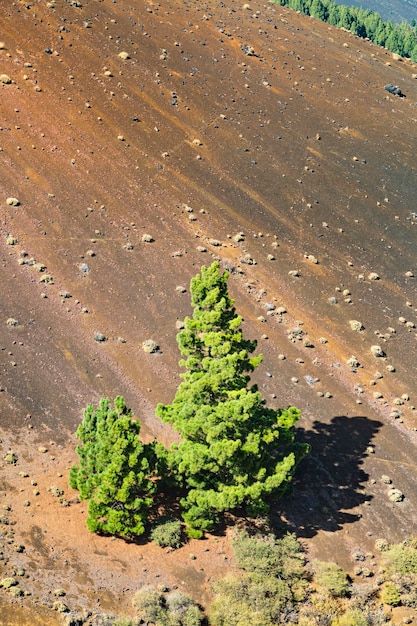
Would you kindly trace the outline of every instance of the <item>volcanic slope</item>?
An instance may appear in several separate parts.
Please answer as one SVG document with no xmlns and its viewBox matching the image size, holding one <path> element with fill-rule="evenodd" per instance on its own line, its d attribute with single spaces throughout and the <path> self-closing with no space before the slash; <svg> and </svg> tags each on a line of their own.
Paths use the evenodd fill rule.
<svg viewBox="0 0 417 626">
<path fill-rule="evenodd" d="M 75 461 L 74 434 L 83 407 L 103 396 L 123 395 L 142 421 L 144 437 L 169 441 L 174 434 L 153 416 L 156 403 L 170 401 L 180 380 L 175 324 L 191 313 L 188 284 L 201 266 L 217 259 L 232 272 L 228 283 L 249 337 L 257 338 L 265 360 L 254 376 L 270 406 L 295 405 L 303 411 L 297 437 L 312 443 L 313 451 L 298 472 L 293 499 L 284 500 L 278 512 L 320 558 L 334 558 L 349 568 L 351 549 L 372 550 L 376 536 L 398 542 L 416 531 L 417 512 L 415 456 L 416 434 L 416 222 L 417 68 L 382 49 L 318 21 L 272 4 L 165 0 L 158 2 L 75 2 L 14 2 L 1 9 L 0 92 L 1 393 L 2 459 L 10 446 L 19 458 L 16 466 L 4 464 L 2 499 L 13 504 L 11 512 L 27 552 L 18 556 L 36 581 L 35 596 L 55 583 L 57 576 L 72 587 L 73 601 L 81 607 L 110 591 L 109 608 L 118 607 L 129 580 L 140 580 L 131 555 L 146 560 L 147 577 L 169 571 L 170 580 L 185 579 L 195 595 L 207 593 L 210 576 L 227 570 L 223 555 L 195 567 L 187 561 L 180 574 L 177 555 L 171 562 L 150 545 L 134 546 L 90 536 L 84 526 L 84 503 L 63 509 L 53 497 L 31 495 L 33 488 L 19 472 L 35 476 L 45 490 L 52 475 L 67 495 L 67 468 Z M 383 474 L 406 496 L 401 503 L 389 502 Z M 159 343 L 159 353 L 145 354 L 141 343 L 149 338 Z M 399 86 L 406 97 L 393 96 L 383 89 L 389 83 Z M 115 555 L 125 559 L 113 579 Z M 81 570 L 85 579 L 70 583 Z M 48 554 L 59 546 L 60 558 Z"/>
</svg>

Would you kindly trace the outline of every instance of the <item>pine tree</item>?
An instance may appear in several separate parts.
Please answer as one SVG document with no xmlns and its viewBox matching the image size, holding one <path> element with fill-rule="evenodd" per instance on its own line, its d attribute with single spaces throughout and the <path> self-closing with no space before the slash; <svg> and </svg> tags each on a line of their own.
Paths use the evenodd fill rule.
<svg viewBox="0 0 417 626">
<path fill-rule="evenodd" d="M 144 532 L 148 512 L 156 484 L 151 480 L 155 466 L 155 444 L 142 444 L 139 439 L 140 425 L 138 421 L 132 419 L 131 411 L 126 406 L 124 399 L 120 396 L 115 398 L 113 409 L 108 399 L 101 399 L 98 409 L 91 405 L 85 409 L 83 420 L 77 430 L 77 436 L 83 443 L 75 448 L 80 462 L 70 470 L 70 486 L 80 491 L 80 499 L 88 501 L 88 512 L 87 527 L 93 532 L 100 532 L 123 537 L 138 536 Z"/>
<path fill-rule="evenodd" d="M 219 265 L 216 261 L 209 267 L 201 267 L 201 273 L 191 280 L 192 305 L 194 309 L 192 318 L 187 317 L 177 339 L 183 359 L 179 364 L 187 369 L 171 405 L 158 405 L 156 413 L 163 421 L 171 423 L 181 436 L 181 442 L 171 447 L 169 462 L 186 494 L 182 500 L 183 514 L 190 536 L 201 536 L 203 531 L 212 529 L 220 513 L 242 507 L 251 515 L 268 511 L 268 496 L 280 496 L 285 492 L 299 462 L 308 452 L 308 445 L 294 442 L 293 427 L 301 413 L 294 407 L 275 410 L 267 408 L 256 385 L 250 385 L 250 374 L 261 362 L 262 356 L 249 356 L 256 350 L 256 342 L 244 339 L 241 328 L 242 318 L 237 314 L 227 290 L 228 271 L 220 274 Z"/>
</svg>

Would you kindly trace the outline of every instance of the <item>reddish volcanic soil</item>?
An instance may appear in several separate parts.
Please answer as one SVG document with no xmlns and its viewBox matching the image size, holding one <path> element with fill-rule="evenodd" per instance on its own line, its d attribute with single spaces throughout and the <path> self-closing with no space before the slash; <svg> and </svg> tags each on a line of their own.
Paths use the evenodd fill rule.
<svg viewBox="0 0 417 626">
<path fill-rule="evenodd" d="M 228 283 L 249 337 L 257 338 L 264 360 L 254 376 L 270 406 L 297 405 L 302 411 L 297 437 L 312 444 L 312 453 L 298 470 L 293 496 L 282 501 L 274 519 L 283 518 L 307 545 L 310 556 L 336 560 L 352 572 L 352 549 L 372 553 L 377 536 L 398 542 L 417 531 L 415 448 L 417 440 L 416 337 L 416 215 L 417 68 L 382 49 L 314 20 L 271 4 L 209 1 L 84 1 L 81 9 L 64 0 L 4 3 L 1 13 L 0 71 L 13 82 L 0 85 L 0 254 L 0 349 L 1 501 L 9 510 L 2 511 L 0 577 L 25 568 L 20 587 L 32 595 L 18 599 L 0 589 L 0 624 L 53 624 L 54 589 L 64 588 L 70 609 L 129 613 L 132 593 L 144 583 L 182 587 L 207 606 L 211 580 L 232 568 L 227 535 L 212 536 L 169 554 L 145 540 L 137 545 L 92 535 L 85 528 L 86 507 L 67 486 L 68 468 L 76 461 L 74 433 L 85 406 L 105 396 L 123 395 L 141 421 L 143 437 L 172 441 L 173 433 L 154 416 L 155 404 L 172 400 L 179 378 L 176 322 L 191 312 L 188 283 L 202 265 L 217 259 L 232 272 Z M 401 503 L 390 502 L 381 475 L 388 475 L 405 496 Z M 141 343 L 148 338 L 159 342 L 160 353 L 144 354 Z M 399 85 L 406 98 L 393 97 L 383 88 L 388 83 Z M 16 466 L 2 461 L 10 449 L 18 456 Z M 64 491 L 65 507 L 50 490 L 53 485 Z M 375 358 L 370 347 L 379 345 L 385 355 Z M 352 319 L 361 322 L 364 330 L 351 330 Z M 95 332 L 103 333 L 107 341 L 95 342 Z M 7 204 L 7 198 L 18 198 L 18 206 Z"/>
</svg>

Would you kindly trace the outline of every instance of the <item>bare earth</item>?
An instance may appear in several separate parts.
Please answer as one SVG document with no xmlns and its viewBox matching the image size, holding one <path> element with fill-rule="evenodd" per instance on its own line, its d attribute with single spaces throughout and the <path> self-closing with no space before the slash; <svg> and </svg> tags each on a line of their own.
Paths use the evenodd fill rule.
<svg viewBox="0 0 417 626">
<path fill-rule="evenodd" d="M 207 606 L 210 599 L 210 581 L 233 568 L 227 533 L 192 542 L 170 554 L 151 543 L 131 544 L 90 534 L 85 527 L 85 506 L 68 487 L 68 468 L 76 461 L 74 433 L 86 405 L 120 393 L 141 420 L 143 437 L 171 441 L 174 433 L 154 417 L 155 404 L 172 400 L 179 378 L 176 322 L 191 312 L 188 284 L 199 268 L 217 258 L 231 271 L 230 288 L 249 337 L 258 338 L 264 361 L 254 376 L 270 406 L 295 405 L 303 411 L 297 435 L 314 447 L 298 473 L 293 496 L 282 501 L 273 516 L 284 519 L 306 545 L 311 556 L 335 560 L 352 572 L 352 551 L 362 549 L 372 567 L 375 538 L 398 542 L 416 532 L 417 515 L 415 451 L 417 437 L 416 340 L 416 223 L 417 67 L 349 34 L 271 4 L 190 0 L 87 2 L 80 9 L 65 0 L 9 3 L 1 9 L 0 74 L 7 74 L 13 82 L 0 85 L 0 284 L 0 402 L 1 516 L 0 577 L 25 569 L 19 586 L 31 596 L 13 598 L 10 592 L 0 589 L 0 624 L 61 624 L 50 606 L 61 599 L 70 609 L 129 614 L 133 592 L 144 583 L 180 587 Z M 382 475 L 388 475 L 405 496 L 401 503 L 390 502 Z M 144 354 L 141 342 L 153 338 L 162 348 L 158 354 Z M 383 89 L 388 82 L 400 87 L 406 98 L 394 97 Z M 62 490 L 65 507 L 51 491 L 51 486 Z M 370 347 L 380 345 L 385 355 L 375 358 Z M 17 455 L 16 465 L 5 462 L 10 449 Z M 361 321 L 364 330 L 351 330 L 351 320 Z M 94 341 L 94 332 L 104 333 L 106 342 Z M 53 591 L 63 588 L 67 595 L 57 599 Z M 287 334 L 296 327 L 305 334 Z"/>
</svg>

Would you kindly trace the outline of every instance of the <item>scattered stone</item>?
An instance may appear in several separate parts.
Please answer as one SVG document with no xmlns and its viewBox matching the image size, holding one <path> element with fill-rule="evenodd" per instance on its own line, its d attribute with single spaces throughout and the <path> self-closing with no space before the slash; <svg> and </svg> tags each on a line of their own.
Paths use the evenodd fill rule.
<svg viewBox="0 0 417 626">
<path fill-rule="evenodd" d="M 42 453 L 43 454 L 47 453 L 48 452 L 48 448 L 44 446 L 40 446 L 39 448 L 38 446 L 38 452 Z"/>
<path fill-rule="evenodd" d="M 12 318 L 8 318 L 6 322 L 7 325 L 11 327 L 15 327 L 19 325 L 19 323 L 16 319 Z"/>
<path fill-rule="evenodd" d="M 142 344 L 143 351 L 146 353 L 152 354 L 157 352 L 159 350 L 159 346 L 156 342 L 151 339 L 146 339 Z"/>
<path fill-rule="evenodd" d="M 390 484 L 392 483 L 392 479 L 387 475 L 383 475 L 382 474 L 381 479 L 384 484 Z"/>
<path fill-rule="evenodd" d="M 371 347 L 371 353 L 372 353 L 374 357 L 384 357 L 385 355 L 385 353 L 381 347 L 382 346 L 374 345 L 372 346 Z"/>
<path fill-rule="evenodd" d="M 289 275 L 293 277 L 299 277 L 300 275 L 300 274 L 299 270 L 291 270 L 288 272 L 288 276 Z"/>
<path fill-rule="evenodd" d="M 368 275 L 368 279 L 374 281 L 376 281 L 380 279 L 379 275 L 375 272 L 372 272 Z"/>
<path fill-rule="evenodd" d="M 347 361 L 347 365 L 354 368 L 360 367 L 360 364 L 356 356 L 352 355 Z"/>
<path fill-rule="evenodd" d="M 93 337 L 96 342 L 105 342 L 106 340 L 106 338 L 104 334 L 98 331 L 95 331 Z"/>
<path fill-rule="evenodd" d="M 1 74 L 0 77 L 0 83 L 5 84 L 10 84 L 12 83 L 12 79 L 6 74 Z"/>
<path fill-rule="evenodd" d="M 387 365 L 386 367 L 387 371 L 391 372 L 395 372 L 395 367 L 391 365 Z"/>
<path fill-rule="evenodd" d="M 126 60 L 130 59 L 130 57 L 128 53 L 124 51 L 123 51 L 118 54 L 118 57 L 122 59 L 122 60 Z"/>
<path fill-rule="evenodd" d="M 64 589 L 60 588 L 56 589 L 55 588 L 54 592 L 53 592 L 56 597 L 62 597 L 66 595 L 66 593 Z"/>
<path fill-rule="evenodd" d="M 8 197 L 6 200 L 6 204 L 10 206 L 19 206 L 20 204 L 20 200 L 14 197 Z"/>
<path fill-rule="evenodd" d="M 154 242 L 154 239 L 150 234 L 146 233 L 142 235 L 142 242 L 146 243 L 150 243 Z"/>
<path fill-rule="evenodd" d="M 414 277 L 414 273 L 411 271 L 407 271 L 405 274 L 406 277 L 410 277 L 408 278 Z"/>
<path fill-rule="evenodd" d="M 69 612 L 69 609 L 67 605 L 60 601 L 55 601 L 52 606 L 53 610 L 54 610 L 60 613 L 64 613 Z"/>
<path fill-rule="evenodd" d="M 360 321 L 356 320 L 350 320 L 349 323 L 352 330 L 358 332 L 364 330 L 364 327 Z"/>
<path fill-rule="evenodd" d="M 390 501 L 395 502 L 400 502 L 404 500 L 404 494 L 399 490 L 395 488 L 391 488 L 393 489 L 388 490 L 387 494 Z"/>
</svg>

